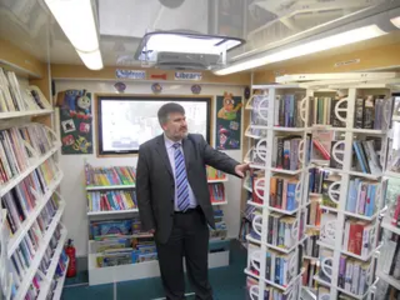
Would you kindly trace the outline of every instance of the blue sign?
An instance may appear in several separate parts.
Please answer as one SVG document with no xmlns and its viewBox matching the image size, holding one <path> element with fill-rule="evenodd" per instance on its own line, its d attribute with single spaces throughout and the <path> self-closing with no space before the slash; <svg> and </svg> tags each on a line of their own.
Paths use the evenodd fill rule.
<svg viewBox="0 0 400 300">
<path fill-rule="evenodd" d="M 130 79 L 142 79 L 142 80 L 146 79 L 146 71 L 138 70 L 130 70 L 120 69 L 116 69 L 116 76 L 117 78 Z"/>
</svg>

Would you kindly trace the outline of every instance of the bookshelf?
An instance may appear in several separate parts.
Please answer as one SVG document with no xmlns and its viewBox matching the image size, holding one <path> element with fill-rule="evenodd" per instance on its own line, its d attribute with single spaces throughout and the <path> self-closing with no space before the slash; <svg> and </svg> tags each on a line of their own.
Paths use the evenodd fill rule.
<svg viewBox="0 0 400 300">
<path fill-rule="evenodd" d="M 64 175 L 58 166 L 55 155 L 61 147 L 57 134 L 45 124 L 51 124 L 52 106 L 38 87 L 30 83 L 29 79 L 17 77 L 15 73 L 9 70 L 7 62 L 0 69 L 0 157 L 2 163 L 0 167 L 0 195 L 2 208 L 7 211 L 6 218 L 2 218 L 1 234 L 5 234 L 3 228 L 7 228 L 7 243 L 1 245 L 7 264 L 3 264 L 1 268 L 7 265 L 10 273 L 10 280 L 6 281 L 9 285 L 5 299 L 21 299 L 32 298 L 45 299 L 53 293 L 53 286 L 56 281 L 54 277 L 61 257 L 64 251 L 64 243 L 68 232 L 61 223 L 61 219 L 65 206 L 65 202 L 57 191 Z M 36 79 L 35 83 L 41 84 L 41 79 Z M 36 122 L 34 117 L 39 117 L 40 123 Z"/>
<path fill-rule="evenodd" d="M 95 224 L 104 224 L 115 221 L 115 227 L 123 228 L 120 222 L 128 222 L 130 230 L 124 234 L 113 236 L 90 236 L 88 243 L 89 254 L 88 259 L 89 285 L 96 285 L 130 280 L 134 280 L 160 276 L 158 263 L 155 248 L 136 260 L 122 260 L 114 265 L 107 265 L 107 254 L 113 249 L 105 250 L 108 244 L 113 243 L 116 239 L 129 241 L 130 252 L 135 252 L 139 245 L 144 247 L 154 245 L 152 234 L 141 232 L 135 190 L 136 172 L 134 168 L 129 166 L 115 167 L 93 167 L 85 161 L 85 180 L 88 204 L 87 213 L 89 220 L 89 231 L 93 233 Z M 219 207 L 228 204 L 228 200 L 223 184 L 228 181 L 227 175 L 208 167 L 207 172 L 212 204 L 215 208 L 216 230 L 210 230 L 209 257 L 209 268 L 215 268 L 229 265 L 229 243 L 226 225 L 223 219 L 223 210 Z M 124 244 L 124 248 L 129 247 Z"/>
<path fill-rule="evenodd" d="M 11 296 L 14 285 L 13 284 L 13 279 L 7 254 L 7 248 L 9 236 L 9 232 L 6 224 L 7 220 L 7 210 L 3 208 L 0 212 L 0 299 L 4 299 L 8 300 L 11 299 Z"/>
<path fill-rule="evenodd" d="M 387 151 L 388 155 L 386 165 L 385 177 L 389 181 L 386 199 L 388 208 L 382 220 L 383 236 L 383 242 L 378 263 L 379 267 L 377 271 L 377 275 L 380 280 L 377 290 L 377 296 L 384 297 L 388 297 L 399 293 L 400 289 L 399 264 L 399 252 L 398 250 L 400 231 L 398 220 L 400 199 L 400 190 L 399 185 L 400 181 L 399 154 L 398 142 L 399 138 L 398 131 L 400 127 L 399 119 L 393 116 L 390 130 L 388 136 Z M 398 106 L 400 99 L 395 96 L 395 107 Z"/>
<path fill-rule="evenodd" d="M 385 199 L 387 184 L 384 169 L 386 157 L 385 143 L 388 134 L 389 116 L 392 99 L 390 85 L 377 84 L 348 83 L 335 84 L 335 89 L 329 89 L 330 85 L 322 82 L 314 86 L 312 82 L 306 84 L 309 104 L 307 129 L 312 137 L 312 148 L 311 155 L 312 167 L 310 175 L 309 189 L 306 193 L 306 201 L 314 202 L 310 208 L 320 215 L 305 227 L 313 231 L 316 238 L 312 240 L 313 245 L 308 250 L 306 246 L 304 259 L 308 268 L 314 268 L 307 275 L 303 287 L 319 299 L 345 297 L 352 299 L 369 299 L 374 292 L 378 281 L 375 272 L 378 256 L 382 246 L 379 239 L 380 217 L 386 210 Z M 318 252 L 311 256 L 308 252 L 317 245 Z M 316 173 L 323 180 L 312 181 Z M 312 190 L 318 184 L 319 190 Z M 325 155 L 321 149 L 327 150 Z M 331 138 L 325 137 L 331 134 Z"/>
<path fill-rule="evenodd" d="M 251 223 L 250 233 L 246 235 L 248 254 L 248 265 L 244 271 L 248 278 L 247 286 L 252 299 L 263 299 L 269 295 L 277 298 L 284 296 L 288 299 L 298 299 L 300 294 L 301 278 L 304 271 L 301 266 L 300 247 L 308 237 L 304 233 L 304 218 L 308 203 L 304 202 L 303 193 L 308 172 L 307 143 L 308 139 L 304 124 L 306 121 L 306 90 L 298 85 L 253 85 L 252 90 L 256 91 L 245 106 L 251 111 L 250 124 L 246 135 L 254 141 L 244 160 L 250 162 L 251 172 L 250 178 L 244 181 L 244 188 L 252 194 L 246 204 L 255 208 L 250 215 Z M 286 119 L 280 115 L 287 115 Z M 284 150 L 286 159 L 284 160 Z"/>
<path fill-rule="evenodd" d="M 266 294 L 278 290 L 291 299 L 298 299 L 300 293 L 312 299 L 337 299 L 342 296 L 351 299 L 369 299 L 376 290 L 379 279 L 375 272 L 377 258 L 384 248 L 380 240 L 379 231 L 380 227 L 400 233 L 387 221 L 381 222 L 381 215 L 391 212 L 385 204 L 388 178 L 399 178 L 399 170 L 385 170 L 387 155 L 387 137 L 399 136 L 398 131 L 389 130 L 390 116 L 392 101 L 392 87 L 381 78 L 363 81 L 359 79 L 350 81 L 342 80 L 341 74 L 321 74 L 336 80 L 332 86 L 332 81 L 303 81 L 305 77 L 288 75 L 275 81 L 282 83 L 291 78 L 290 85 L 251 86 L 256 91 L 245 106 L 252 116 L 245 133 L 251 142 L 244 161 L 250 162 L 254 174 L 245 179 L 243 188 L 252 194 L 246 204 L 252 207 L 250 232 L 247 236 L 248 257 L 247 286 L 251 299 L 264 299 Z M 277 246 L 268 242 L 268 226 L 277 226 L 269 220 L 281 220 L 282 216 L 293 215 L 300 226 L 295 228 L 297 240 L 294 246 L 287 247 Z M 286 134 L 297 136 L 303 141 L 293 148 L 288 145 L 290 162 L 293 149 L 298 149 L 301 165 L 298 169 L 283 170 L 276 166 L 276 148 L 270 145 L 281 145 L 275 138 Z M 276 201 L 276 188 L 272 179 L 277 173 L 284 178 L 298 178 L 295 193 L 298 204 L 295 208 L 283 209 L 270 201 Z M 292 251 L 297 254 L 289 264 L 296 273 L 282 286 L 265 278 L 271 276 L 270 259 L 278 257 L 276 253 L 288 254 Z M 297 113 L 290 102 L 285 102 L 294 114 L 298 113 L 304 125 L 290 128 L 286 114 L 276 108 L 287 95 L 300 93 Z M 316 173 L 320 177 L 318 190 L 313 190 Z M 349 74 L 357 78 L 358 74 Z M 306 234 L 301 233 L 304 227 Z M 355 239 L 352 234 L 358 234 Z M 389 278 L 392 283 L 394 278 Z"/>
</svg>

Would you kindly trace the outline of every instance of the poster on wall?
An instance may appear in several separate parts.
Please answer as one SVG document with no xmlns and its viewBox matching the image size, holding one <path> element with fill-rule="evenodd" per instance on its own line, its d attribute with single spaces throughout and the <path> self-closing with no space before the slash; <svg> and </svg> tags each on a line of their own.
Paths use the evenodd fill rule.
<svg viewBox="0 0 400 300">
<path fill-rule="evenodd" d="M 57 100 L 57 104 L 60 108 L 60 139 L 62 142 L 62 154 L 68 155 L 79 154 L 93 154 L 92 131 L 92 121 L 91 100 L 92 94 L 87 92 L 86 90 L 67 90 L 58 93 Z"/>
<path fill-rule="evenodd" d="M 217 113 L 216 124 L 216 145 L 217 149 L 222 150 L 237 150 L 241 148 L 241 116 L 242 98 L 239 96 L 233 96 L 233 94 L 225 92 L 223 96 L 217 96 L 216 109 Z"/>
</svg>

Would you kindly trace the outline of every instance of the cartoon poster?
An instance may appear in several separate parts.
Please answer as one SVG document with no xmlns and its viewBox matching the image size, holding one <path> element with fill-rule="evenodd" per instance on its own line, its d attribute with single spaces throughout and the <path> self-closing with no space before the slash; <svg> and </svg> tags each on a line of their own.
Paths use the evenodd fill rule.
<svg viewBox="0 0 400 300">
<path fill-rule="evenodd" d="M 242 98 L 239 96 L 233 96 L 233 94 L 225 92 L 223 96 L 217 96 L 217 108 L 216 131 L 215 138 L 216 136 L 216 145 L 217 149 L 222 150 L 235 150 L 240 149 L 241 145 L 241 116 Z"/>
<path fill-rule="evenodd" d="M 82 90 L 66 90 L 57 94 L 57 105 L 60 109 L 60 138 L 62 142 L 62 154 L 93 154 L 92 129 L 91 95 L 92 94 Z"/>
</svg>

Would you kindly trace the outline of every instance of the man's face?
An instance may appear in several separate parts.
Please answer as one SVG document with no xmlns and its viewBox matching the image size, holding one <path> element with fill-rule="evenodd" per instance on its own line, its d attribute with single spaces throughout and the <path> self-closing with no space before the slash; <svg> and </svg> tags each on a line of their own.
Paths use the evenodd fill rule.
<svg viewBox="0 0 400 300">
<path fill-rule="evenodd" d="M 162 126 L 163 129 L 168 138 L 172 140 L 177 141 L 182 139 L 186 136 L 188 131 L 186 119 L 184 115 L 180 113 L 170 113 L 169 116 L 168 121 L 164 124 Z"/>
</svg>

